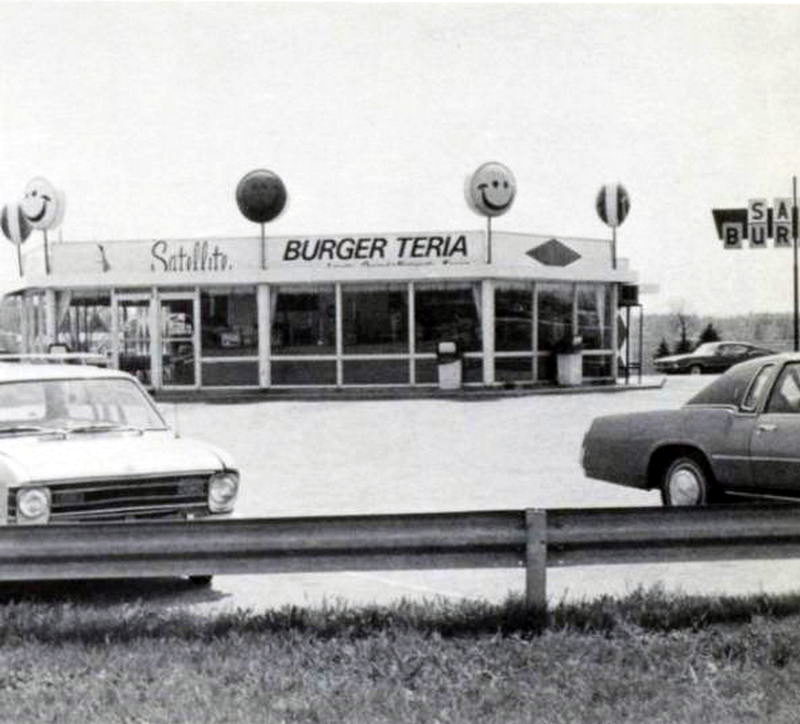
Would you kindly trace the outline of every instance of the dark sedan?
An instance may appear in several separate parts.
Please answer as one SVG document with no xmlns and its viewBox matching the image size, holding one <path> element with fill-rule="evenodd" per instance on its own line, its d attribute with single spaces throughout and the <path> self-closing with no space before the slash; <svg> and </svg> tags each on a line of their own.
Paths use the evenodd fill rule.
<svg viewBox="0 0 800 724">
<path fill-rule="evenodd" d="M 709 342 L 700 345 L 691 353 L 680 355 L 673 355 L 659 358 L 654 361 L 656 371 L 664 373 L 689 373 L 693 374 L 722 372 L 739 363 L 746 360 L 773 354 L 774 351 L 747 343 L 739 342 Z"/>
<path fill-rule="evenodd" d="M 800 353 L 788 353 L 755 359 L 737 365 L 718 377 L 679 409 L 605 416 L 594 420 L 584 438 L 582 456 L 583 470 L 588 477 L 641 489 L 659 489 L 665 505 L 701 505 L 750 497 L 800 499 Z"/>
</svg>

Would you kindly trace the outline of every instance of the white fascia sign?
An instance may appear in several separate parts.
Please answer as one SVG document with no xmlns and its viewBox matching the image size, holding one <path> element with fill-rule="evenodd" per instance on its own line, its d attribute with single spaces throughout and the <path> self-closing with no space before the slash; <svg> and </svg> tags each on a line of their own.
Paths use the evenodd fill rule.
<svg viewBox="0 0 800 724">
<path fill-rule="evenodd" d="M 483 236 L 481 232 L 417 232 L 413 233 L 384 233 L 363 235 L 274 237 L 268 238 L 268 265 L 302 267 L 314 266 L 335 267 L 370 266 L 370 267 L 474 264 L 481 261 L 483 252 Z"/>
</svg>

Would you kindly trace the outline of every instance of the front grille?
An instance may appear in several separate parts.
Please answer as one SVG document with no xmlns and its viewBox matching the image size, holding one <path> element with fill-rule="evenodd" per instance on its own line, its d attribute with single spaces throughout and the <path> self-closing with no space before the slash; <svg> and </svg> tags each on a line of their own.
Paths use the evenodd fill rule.
<svg viewBox="0 0 800 724">
<path fill-rule="evenodd" d="M 184 517 L 188 514 L 200 515 L 207 514 L 208 477 L 197 475 L 134 479 L 88 481 L 73 483 L 47 485 L 51 492 L 51 522 L 67 522 L 87 520 L 103 520 L 150 519 Z M 10 490 L 8 496 L 8 521 L 16 521 L 16 490 Z"/>
</svg>

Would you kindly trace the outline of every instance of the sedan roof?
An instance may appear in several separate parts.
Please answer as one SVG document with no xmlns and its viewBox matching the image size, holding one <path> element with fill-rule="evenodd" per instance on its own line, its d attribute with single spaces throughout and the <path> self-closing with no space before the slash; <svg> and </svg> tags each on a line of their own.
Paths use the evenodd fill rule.
<svg viewBox="0 0 800 724">
<path fill-rule="evenodd" d="M 0 382 L 10 382 L 44 380 L 73 379 L 118 378 L 130 379 L 131 375 L 114 369 L 102 368 L 90 365 L 48 363 L 0 362 Z"/>
</svg>

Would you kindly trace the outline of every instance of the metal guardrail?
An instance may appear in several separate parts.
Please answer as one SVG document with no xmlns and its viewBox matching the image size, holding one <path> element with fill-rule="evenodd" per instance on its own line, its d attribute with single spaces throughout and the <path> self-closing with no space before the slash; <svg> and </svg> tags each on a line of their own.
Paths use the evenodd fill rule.
<svg viewBox="0 0 800 724">
<path fill-rule="evenodd" d="M 30 580 L 365 570 L 525 567 L 526 571 L 526 600 L 531 609 L 546 610 L 546 567 L 601 564 L 762 558 L 800 558 L 800 506 L 782 505 L 671 508 L 566 509 L 228 520 L 174 522 L 100 523 L 0 528 L 0 580 Z"/>
</svg>

